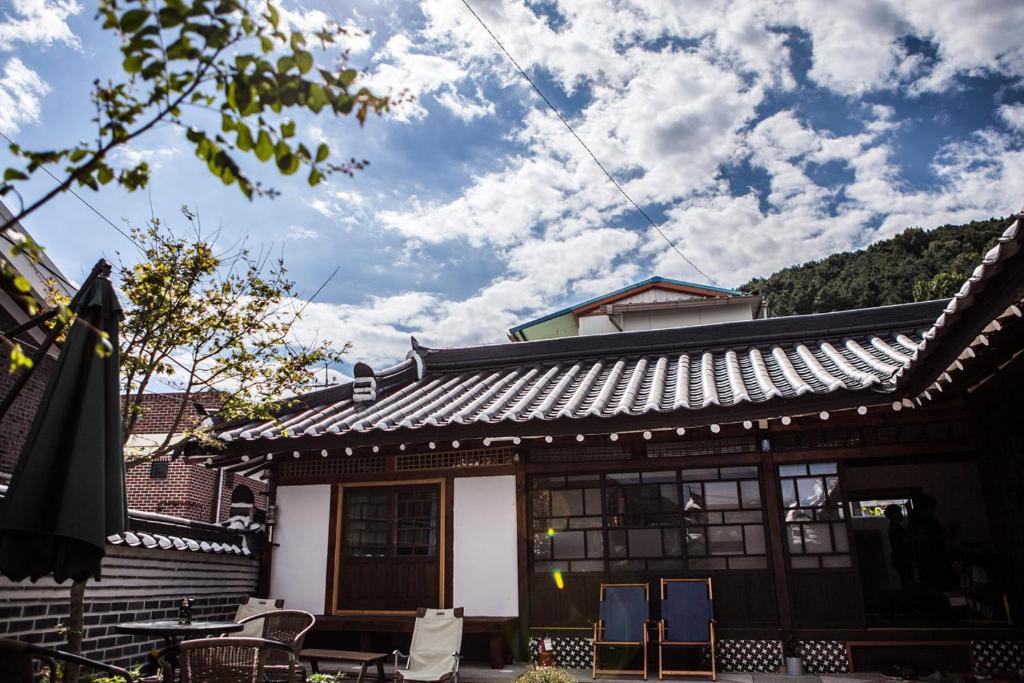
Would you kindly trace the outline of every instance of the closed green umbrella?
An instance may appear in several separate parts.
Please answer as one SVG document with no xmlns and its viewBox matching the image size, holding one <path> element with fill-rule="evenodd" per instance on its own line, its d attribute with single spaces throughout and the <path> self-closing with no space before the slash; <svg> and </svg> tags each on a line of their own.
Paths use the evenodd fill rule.
<svg viewBox="0 0 1024 683">
<path fill-rule="evenodd" d="M 0 573 L 16 581 L 52 574 L 57 582 L 71 579 L 77 582 L 98 576 L 108 535 L 125 530 L 127 519 L 120 415 L 118 326 L 123 313 L 110 279 L 110 264 L 102 261 L 70 305 L 77 315 L 65 341 L 26 440 L 6 496 L 0 505 Z"/>
</svg>

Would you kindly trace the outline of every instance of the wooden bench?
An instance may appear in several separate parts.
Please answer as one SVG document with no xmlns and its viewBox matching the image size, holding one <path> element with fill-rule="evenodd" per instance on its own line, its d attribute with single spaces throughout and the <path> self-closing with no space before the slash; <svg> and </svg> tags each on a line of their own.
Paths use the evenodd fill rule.
<svg viewBox="0 0 1024 683">
<path fill-rule="evenodd" d="M 346 632 L 359 634 L 361 650 L 370 650 L 370 636 L 374 633 L 412 633 L 416 615 L 373 615 L 355 614 L 353 615 L 328 615 L 318 616 L 314 630 L 318 632 Z M 463 630 L 464 634 L 485 634 L 489 639 L 489 662 L 492 669 L 500 669 L 512 661 L 510 642 L 515 635 L 518 627 L 518 617 L 465 617 Z"/>
<path fill-rule="evenodd" d="M 390 655 L 383 653 L 359 652 L 325 649 L 303 649 L 300 654 L 300 658 L 310 660 L 312 673 L 320 673 L 319 666 L 319 660 L 342 662 L 360 663 L 360 669 L 356 683 L 363 683 L 367 669 L 370 664 L 375 664 L 377 671 L 377 682 L 382 683 L 386 680 L 383 663 Z"/>
</svg>

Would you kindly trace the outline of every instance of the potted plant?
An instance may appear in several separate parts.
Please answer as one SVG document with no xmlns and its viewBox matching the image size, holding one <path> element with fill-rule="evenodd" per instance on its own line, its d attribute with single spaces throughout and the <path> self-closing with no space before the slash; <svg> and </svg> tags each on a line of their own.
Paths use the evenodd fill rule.
<svg viewBox="0 0 1024 683">
<path fill-rule="evenodd" d="M 793 676 L 798 676 L 803 674 L 802 658 L 802 647 L 800 642 L 794 634 L 789 634 L 782 642 L 783 655 L 785 662 L 786 674 Z"/>
<path fill-rule="evenodd" d="M 570 673 L 564 669 L 556 667 L 534 667 L 524 672 L 516 679 L 515 683 L 577 683 L 577 679 Z"/>
</svg>

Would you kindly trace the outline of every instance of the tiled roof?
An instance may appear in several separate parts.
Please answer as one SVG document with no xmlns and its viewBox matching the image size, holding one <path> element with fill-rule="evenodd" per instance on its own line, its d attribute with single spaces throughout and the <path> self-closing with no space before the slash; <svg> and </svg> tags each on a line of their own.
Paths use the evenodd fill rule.
<svg viewBox="0 0 1024 683">
<path fill-rule="evenodd" d="M 848 396 L 850 401 L 877 403 L 901 396 L 911 376 L 919 382 L 925 373 L 922 362 L 942 346 L 941 340 L 977 300 L 985 299 L 987 286 L 999 295 L 988 302 L 1014 297 L 1004 312 L 996 314 L 979 333 L 997 329 L 1005 316 L 1020 316 L 1021 281 L 991 282 L 1021 250 L 1024 234 L 1019 219 L 1012 224 L 953 299 L 822 314 L 776 318 L 653 331 L 596 335 L 499 345 L 431 350 L 414 342 L 406 362 L 373 375 L 373 401 L 355 401 L 352 383 L 302 396 L 273 419 L 223 425 L 218 435 L 225 441 L 257 441 L 333 435 L 358 435 L 461 425 L 486 427 L 489 434 L 501 434 L 500 424 L 528 427 L 543 435 L 546 422 L 664 414 L 676 418 L 708 409 L 754 407 L 776 401 Z M 951 350 L 962 358 L 973 354 L 969 346 Z M 1010 272 L 1015 279 L 1021 264 L 1015 263 Z M 947 381 L 953 365 L 937 381 Z"/>
<path fill-rule="evenodd" d="M 260 439 L 393 430 L 458 424 L 544 421 L 697 410 L 836 392 L 891 389 L 893 375 L 910 361 L 925 329 L 942 306 L 934 302 L 876 309 L 880 314 L 866 317 L 861 311 L 753 321 L 646 333 L 631 333 L 451 350 L 414 349 L 413 361 L 396 367 L 391 375 L 404 375 L 406 379 L 379 393 L 375 402 L 355 402 L 350 394 L 285 413 L 275 420 L 250 422 L 221 432 L 222 440 Z"/>
<path fill-rule="evenodd" d="M 106 541 L 111 544 L 138 547 L 251 556 L 243 531 L 252 532 L 262 530 L 262 525 L 241 529 L 226 522 L 222 525 L 212 525 L 157 513 L 129 510 L 129 524 L 133 529 L 108 536 Z M 0 501 L 6 494 L 9 486 L 0 484 Z"/>
</svg>

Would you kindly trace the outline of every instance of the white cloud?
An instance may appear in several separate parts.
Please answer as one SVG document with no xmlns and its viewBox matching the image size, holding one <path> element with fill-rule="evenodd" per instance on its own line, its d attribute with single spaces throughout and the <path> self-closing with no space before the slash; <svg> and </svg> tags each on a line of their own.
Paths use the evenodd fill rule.
<svg viewBox="0 0 1024 683">
<path fill-rule="evenodd" d="M 17 133 L 21 125 L 38 122 L 41 110 L 40 99 L 50 91 L 50 86 L 34 71 L 14 56 L 4 64 L 2 75 L 0 75 L 0 131 L 9 134 Z"/>
<path fill-rule="evenodd" d="M 1001 106 L 998 110 L 999 116 L 1013 129 L 1024 133 L 1024 104 L 1008 104 Z"/>
<path fill-rule="evenodd" d="M 129 144 L 115 148 L 111 154 L 112 160 L 127 167 L 133 167 L 144 161 L 148 163 L 151 171 L 159 169 L 165 162 L 181 154 L 181 149 L 174 147 L 166 147 L 158 149 L 150 149 L 137 147 Z"/>
<path fill-rule="evenodd" d="M 300 240 L 310 240 L 318 238 L 320 236 L 317 231 L 298 225 L 291 225 L 286 229 L 285 239 Z"/>
<path fill-rule="evenodd" d="M 454 89 L 443 90 L 439 95 L 435 95 L 435 99 L 443 106 L 464 122 L 469 122 L 475 119 L 495 114 L 495 106 L 492 101 L 486 100 L 482 92 L 478 88 L 475 99 L 464 96 Z"/>
<path fill-rule="evenodd" d="M 450 87 L 464 78 L 465 72 L 457 62 L 437 54 L 430 54 L 425 45 L 417 46 L 409 36 L 400 33 L 391 36 L 377 55 L 378 63 L 367 75 L 364 84 L 374 92 L 395 95 L 407 94 L 411 101 L 403 101 L 399 96 L 399 102 L 392 107 L 392 118 L 407 122 L 425 117 L 427 112 L 419 100 L 422 95 L 431 94 Z"/>
<path fill-rule="evenodd" d="M 84 7 L 75 0 L 11 0 L 10 6 L 14 11 L 13 15 L 8 13 L 0 14 L 0 51 L 12 50 L 17 43 L 38 44 L 47 47 L 55 43 L 62 43 L 77 50 L 81 48 L 80 40 L 72 31 L 68 24 L 67 19 L 80 13 Z"/>
</svg>

